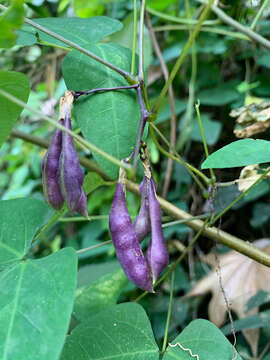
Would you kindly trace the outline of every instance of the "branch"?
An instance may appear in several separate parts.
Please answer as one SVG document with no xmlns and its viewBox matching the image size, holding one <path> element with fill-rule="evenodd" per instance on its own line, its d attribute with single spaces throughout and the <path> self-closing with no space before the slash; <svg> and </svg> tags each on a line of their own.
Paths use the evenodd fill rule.
<svg viewBox="0 0 270 360">
<path fill-rule="evenodd" d="M 49 146 L 49 141 L 46 140 L 34 135 L 26 133 L 16 129 L 14 129 L 10 134 L 11 137 L 18 138 L 30 143 L 34 144 L 43 148 L 48 148 Z M 89 170 L 97 173 L 102 176 L 105 180 L 110 180 L 109 178 L 95 162 L 84 157 L 78 154 L 79 160 L 81 165 Z"/>
<path fill-rule="evenodd" d="M 174 151 L 176 140 L 176 116 L 175 111 L 174 92 L 171 84 L 168 89 L 169 100 L 171 117 L 170 118 L 170 153 L 173 153 Z M 148 12 L 146 12 L 146 21 L 149 32 L 156 55 L 160 62 L 163 75 L 167 82 L 169 78 L 169 74 L 167 66 L 164 60 L 157 40 L 154 32 Z M 166 198 L 170 184 L 172 174 L 173 166 L 173 159 L 168 158 L 168 160 L 165 179 L 162 192 L 162 197 Z"/>
<path fill-rule="evenodd" d="M 200 232 L 202 228 L 202 235 L 212 240 L 223 244 L 233 249 L 266 266 L 270 267 L 270 255 L 263 251 L 257 248 L 250 243 L 243 240 L 215 227 L 205 227 L 204 222 L 198 219 L 194 219 L 193 216 L 160 197 L 157 197 L 160 203 L 163 210 L 173 218 L 181 220 L 185 220 L 186 225 L 195 230 Z M 128 190 L 138 195 L 140 194 L 139 189 L 139 185 L 129 180 L 126 180 L 126 185 Z M 35 143 L 40 146 L 43 146 L 44 140 L 38 139 L 37 141 L 37 137 L 29 136 L 20 137 L 32 143 Z M 92 163 L 89 159 L 84 159 L 84 165 L 86 169 L 93 171 Z M 102 176 L 103 172 L 102 170 L 96 171 Z M 14 130 L 12 136 L 16 136 Z M 98 168 L 98 165 L 94 165 Z M 21 132 L 18 133 L 21 135 Z M 106 176 L 106 180 L 108 179 Z"/>
<path fill-rule="evenodd" d="M 152 109 L 153 113 L 157 113 L 160 107 L 164 97 L 166 94 L 170 85 L 171 85 L 184 60 L 187 55 L 190 48 L 195 40 L 199 34 L 199 33 L 204 21 L 207 17 L 210 11 L 211 7 L 212 4 L 214 0 L 210 0 L 209 4 L 205 7 L 194 29 L 190 35 L 188 40 L 184 47 L 173 68 L 171 72 L 168 80 L 161 91 L 161 92 L 157 100 Z"/>
<path fill-rule="evenodd" d="M 46 28 L 27 18 L 24 18 L 24 22 L 35 28 L 64 43 L 70 47 L 79 51 L 84 54 L 108 67 L 114 71 L 118 73 L 127 80 L 128 83 L 133 84 L 135 81 L 133 77 L 127 72 L 99 57 L 93 53 L 86 49 L 69 40 Z M 8 8 L 0 4 L 0 8 L 1 10 L 5 10 Z"/>
<path fill-rule="evenodd" d="M 103 157 L 112 163 L 118 166 L 126 169 L 129 173 L 134 173 L 133 169 L 127 164 L 125 164 L 116 158 L 100 149 L 95 145 L 86 140 L 72 131 L 63 126 L 56 120 L 45 115 L 41 112 L 33 108 L 5 91 L 0 89 L 0 95 L 4 96 L 7 99 L 18 105 L 23 108 L 27 109 L 33 113 L 39 116 L 40 118 L 45 120 L 54 126 L 67 133 L 74 138 L 77 142 L 79 146 L 83 145 L 88 149 L 95 152 Z"/>
<path fill-rule="evenodd" d="M 225 23 L 231 26 L 237 30 L 241 32 L 256 42 L 259 43 L 268 49 L 270 49 L 270 41 L 266 39 L 262 36 L 258 34 L 251 29 L 242 25 L 238 22 L 233 19 L 224 12 L 218 7 L 215 5 L 211 5 L 211 8 L 214 13 Z M 205 4 L 209 4 L 207 1 L 203 0 L 196 0 L 199 2 Z"/>
</svg>

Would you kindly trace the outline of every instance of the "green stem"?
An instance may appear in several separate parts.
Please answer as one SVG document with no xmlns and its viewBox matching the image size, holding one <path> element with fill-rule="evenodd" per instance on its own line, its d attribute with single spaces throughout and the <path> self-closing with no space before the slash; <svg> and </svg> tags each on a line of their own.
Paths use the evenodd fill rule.
<svg viewBox="0 0 270 360">
<path fill-rule="evenodd" d="M 214 13 L 225 23 L 231 26 L 242 33 L 249 37 L 252 40 L 260 44 L 268 49 L 270 49 L 270 41 L 255 32 L 249 28 L 242 25 L 238 22 L 233 19 L 224 12 L 218 7 L 215 5 L 211 5 L 211 8 Z M 196 0 L 199 2 L 205 4 L 209 3 L 208 2 L 204 0 Z"/>
<path fill-rule="evenodd" d="M 184 219 L 182 220 L 177 220 L 162 224 L 162 228 L 166 228 L 167 227 L 176 225 L 181 224 L 183 224 L 188 222 L 191 220 Z M 203 214 L 201 215 L 193 216 L 189 219 L 194 219 L 192 220 L 199 219 L 203 219 L 209 217 L 209 214 Z"/>
<path fill-rule="evenodd" d="M 135 68 L 136 52 L 137 33 L 137 0 L 134 0 L 133 20 L 133 35 L 132 52 L 131 70 L 131 75 L 133 76 L 135 72 Z"/>
<path fill-rule="evenodd" d="M 139 31 L 139 71 L 138 75 L 139 81 L 140 83 L 144 83 L 144 63 L 143 65 L 144 57 L 144 22 L 145 4 L 145 0 L 141 0 L 140 18 Z"/>
<path fill-rule="evenodd" d="M 84 248 L 77 251 L 77 254 L 79 254 L 91 251 L 91 250 L 101 247 L 105 245 L 113 243 L 112 242 L 112 240 L 107 240 L 109 241 L 105 241 L 99 244 L 93 245 L 87 248 Z"/>
<path fill-rule="evenodd" d="M 51 118 L 47 116 L 35 109 L 34 109 L 28 105 L 24 102 L 18 99 L 12 95 L 3 90 L 0 89 L 0 94 L 11 101 L 22 107 L 27 109 L 40 117 L 40 119 L 43 119 L 47 121 L 54 126 L 67 133 L 72 136 L 76 141 L 77 139 L 78 144 L 81 144 L 92 151 L 93 151 L 105 158 L 105 159 L 118 166 L 127 169 L 128 172 L 133 173 L 133 171 L 131 167 L 127 164 L 125 164 L 111 155 L 105 152 L 91 143 L 87 141 L 80 136 L 76 134 L 72 131 L 61 125 L 58 121 Z"/>
<path fill-rule="evenodd" d="M 147 11 L 151 14 L 156 16 L 160 18 L 165 20 L 170 21 L 177 23 L 189 25 L 196 25 L 198 22 L 198 20 L 193 19 L 181 18 L 165 14 L 166 13 L 160 12 L 149 7 L 147 7 Z M 216 20 L 209 20 L 203 21 L 203 24 L 201 25 L 216 25 L 220 23 L 220 20 L 218 19 Z"/>
<path fill-rule="evenodd" d="M 97 220 L 101 220 L 108 219 L 109 215 L 99 215 L 95 216 L 90 216 L 87 218 L 78 216 L 72 217 L 64 217 L 59 219 L 58 221 L 61 222 L 81 222 Z"/>
<path fill-rule="evenodd" d="M 197 72 L 197 57 L 195 47 L 195 41 L 192 45 L 191 62 L 192 69 L 191 72 L 191 76 L 189 84 L 189 95 L 187 107 L 184 119 L 183 120 L 183 127 L 178 140 L 177 143 L 176 148 L 180 153 L 186 143 L 189 139 L 191 134 L 193 123 L 193 110 L 195 94 L 195 84 Z"/>
<path fill-rule="evenodd" d="M 254 187 L 270 172 L 270 168 L 262 174 L 249 188 L 244 191 L 234 200 L 223 210 L 211 221 L 211 226 L 220 218 L 229 210 L 238 202 Z"/>
<path fill-rule="evenodd" d="M 200 129 L 203 142 L 204 149 L 206 157 L 206 159 L 209 155 L 208 149 L 205 137 L 204 130 L 200 114 L 199 106 L 200 108 L 200 103 L 198 102 L 195 106 L 196 111 L 199 124 Z M 208 170 L 210 171 L 211 179 L 215 179 L 215 175 L 213 169 L 211 168 Z"/>
<path fill-rule="evenodd" d="M 220 28 L 214 27 L 207 27 L 205 26 L 200 29 L 200 31 L 205 32 L 217 33 L 218 34 L 232 37 L 238 39 L 244 40 L 251 41 L 250 38 L 243 34 L 238 32 L 235 32 Z M 158 26 L 154 28 L 155 33 L 156 32 L 163 31 L 170 31 L 185 30 L 189 30 L 190 27 L 187 25 L 166 25 L 162 26 Z"/>
<path fill-rule="evenodd" d="M 108 67 L 119 74 L 126 79 L 129 84 L 132 84 L 136 82 L 134 78 L 127 72 L 99 57 L 93 53 L 86 49 L 69 40 L 46 28 L 42 26 L 27 18 L 26 19 L 25 17 L 24 22 L 35 28 L 64 43 L 72 48 L 77 50 L 84 54 Z M 4 10 L 8 9 L 4 6 L 0 5 L 0 9 Z"/>
<path fill-rule="evenodd" d="M 171 72 L 168 80 L 165 84 L 159 96 L 152 109 L 152 113 L 157 113 L 162 103 L 163 99 L 167 93 L 169 87 L 172 83 L 182 64 L 187 55 L 190 48 L 198 35 L 203 24 L 203 22 L 207 17 L 211 9 L 211 6 L 214 1 L 215 0 L 210 0 L 206 7 L 204 9 L 194 29 L 191 33 L 187 42 L 184 47 L 173 68 Z"/>
<path fill-rule="evenodd" d="M 254 246 L 250 243 L 245 241 L 218 228 L 214 227 L 208 227 L 203 230 L 203 235 L 212 240 L 223 244 L 264 265 L 270 267 L 270 255 Z M 188 226 L 196 231 L 200 230 L 205 224 L 199 219 L 195 219 L 188 213 L 179 208 L 159 196 L 157 201 L 159 201 L 163 210 L 172 218 L 181 220 L 185 220 Z M 80 157 L 80 162 L 87 170 L 94 171 L 101 175 L 106 180 L 110 180 L 98 166 L 84 157 Z M 44 140 L 37 137 L 33 137 L 27 134 L 29 136 L 21 136 L 21 134 L 14 135 L 17 136 L 31 143 L 44 147 L 48 146 Z M 126 180 L 127 189 L 135 194 L 140 195 L 139 185 L 129 180 Z M 165 221 L 166 221 L 166 218 L 161 218 Z"/>
<path fill-rule="evenodd" d="M 254 30 L 258 22 L 262 16 L 264 11 L 270 2 L 270 0 L 265 0 L 264 2 L 257 13 L 250 27 L 251 30 Z"/>
<path fill-rule="evenodd" d="M 180 156 L 176 156 L 170 153 L 164 149 L 162 147 L 157 140 L 155 135 L 154 132 L 154 128 L 152 123 L 149 123 L 149 129 L 153 140 L 158 149 L 166 156 L 178 162 L 184 166 L 185 166 L 198 185 L 201 189 L 203 191 L 204 189 L 203 185 L 199 182 L 197 178 L 195 178 L 193 172 L 197 175 L 202 178 L 206 185 L 209 185 L 210 180 L 201 172 L 197 169 L 188 163 L 185 162 Z"/>
<path fill-rule="evenodd" d="M 172 310 L 173 299 L 174 285 L 175 275 L 175 271 L 172 271 L 171 276 L 170 288 L 170 292 L 169 305 L 168 310 L 166 323 L 164 336 L 162 349 L 161 354 L 165 354 L 164 353 L 166 350 L 167 343 L 168 337 L 168 333 L 171 316 Z"/>
<path fill-rule="evenodd" d="M 38 44 L 44 46 L 48 46 L 61 49 L 62 50 L 69 52 L 71 51 L 71 48 L 62 46 L 60 45 L 55 44 L 39 39 L 38 40 Z"/>
<path fill-rule="evenodd" d="M 55 223 L 59 220 L 59 218 L 63 216 L 67 211 L 67 207 L 65 205 L 62 209 L 54 213 L 52 217 L 50 219 L 38 232 L 35 236 L 32 242 L 35 242 L 39 238 Z"/>
</svg>

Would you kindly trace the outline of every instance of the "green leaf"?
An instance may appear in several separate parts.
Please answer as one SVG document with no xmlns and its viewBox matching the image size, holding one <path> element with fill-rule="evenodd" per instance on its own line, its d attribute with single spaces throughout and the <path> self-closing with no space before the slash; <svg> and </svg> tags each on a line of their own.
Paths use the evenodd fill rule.
<svg viewBox="0 0 270 360">
<path fill-rule="evenodd" d="M 68 328 L 73 302 L 76 283 L 76 275 L 77 261 L 75 251 L 70 248 L 67 248 L 47 257 L 37 260 L 30 259 L 13 265 L 0 273 L 0 358 L 3 360 L 58 360 Z"/>
<path fill-rule="evenodd" d="M 128 280 L 122 269 L 120 269 L 108 274 L 98 278 L 88 287 L 81 290 L 79 294 L 76 298 L 73 311 L 76 318 L 81 321 L 86 321 L 87 318 L 96 314 L 107 307 L 111 305 L 115 305 L 124 287 L 128 284 Z"/>
<path fill-rule="evenodd" d="M 214 145 L 218 140 L 221 132 L 222 126 L 221 122 L 211 120 L 209 116 L 206 114 L 202 114 L 201 117 L 203 127 L 205 136 L 206 142 L 209 145 Z M 192 140 L 198 141 L 202 142 L 202 138 L 200 129 L 198 121 L 195 121 L 192 128 L 191 136 Z"/>
<path fill-rule="evenodd" d="M 83 323 L 76 327 L 68 338 L 62 353 L 61 360 L 83 360 L 88 359 L 103 360 L 107 359 L 128 360 L 159 360 L 159 351 L 155 341 L 149 321 L 144 310 L 140 305 L 133 303 L 126 303 L 117 305 L 99 313 L 97 316 L 90 318 L 87 322 Z"/>
<path fill-rule="evenodd" d="M 78 273 L 78 287 L 83 287 L 88 286 L 92 283 L 94 283 L 96 279 L 112 272 L 121 268 L 119 263 L 118 260 L 111 260 L 113 261 L 103 262 L 104 263 L 91 264 L 80 267 Z"/>
<path fill-rule="evenodd" d="M 262 305 L 266 303 L 269 303 L 270 299 L 270 293 L 269 291 L 259 290 L 256 294 L 249 299 L 246 305 L 246 310 L 244 311 L 248 312 L 255 307 L 261 306 Z"/>
<path fill-rule="evenodd" d="M 247 139 L 243 139 L 231 143 L 225 146 L 213 153 L 203 162 L 201 167 L 202 169 L 215 168 L 224 168 L 239 167 L 254 164 L 266 163 L 270 161 L 270 141 L 262 140 Z"/>
<path fill-rule="evenodd" d="M 225 83 L 218 86 L 214 88 L 203 90 L 199 93 L 197 97 L 199 98 L 201 104 L 206 105 L 216 106 L 220 106 L 228 104 L 238 99 L 240 95 L 235 89 L 236 83 L 231 81 L 232 82 Z"/>
<path fill-rule="evenodd" d="M 166 98 L 166 99 L 161 110 L 158 114 L 158 115 L 157 119 L 155 123 L 158 124 L 170 119 L 170 106 L 168 98 Z M 184 112 L 186 108 L 187 104 L 186 101 L 177 99 L 176 98 L 174 102 L 175 104 L 175 114 L 176 116 Z"/>
<path fill-rule="evenodd" d="M 256 202 L 258 203 L 255 203 L 253 208 L 252 211 L 252 218 L 250 219 L 250 223 L 253 228 L 260 228 L 269 221 L 270 217 L 270 204 L 261 202 Z"/>
<path fill-rule="evenodd" d="M 17 36 L 14 32 L 15 29 L 19 29 L 23 25 L 24 19 L 24 13 L 23 0 L 12 0 L 11 5 L 0 17 L 0 48 L 9 48 L 15 45 L 16 43 Z"/>
<path fill-rule="evenodd" d="M 270 55 L 268 53 L 264 53 L 263 55 L 258 58 L 257 64 L 258 64 L 265 67 L 270 68 Z"/>
<path fill-rule="evenodd" d="M 84 179 L 83 187 L 87 195 L 89 194 L 99 187 L 107 183 L 106 182 L 99 174 L 98 174 L 94 172 L 88 172 Z"/>
<path fill-rule="evenodd" d="M 46 203 L 36 199 L 26 198 L 12 200 L 0 201 L 0 267 L 21 259 L 25 256 L 31 245 L 31 242 L 38 229 L 48 220 L 52 213 L 52 211 Z"/>
<path fill-rule="evenodd" d="M 24 74 L 17 72 L 0 70 L 0 90 L 4 90 L 23 102 L 27 102 L 30 90 L 30 86 L 29 79 Z M 11 101 L 0 95 L 0 147 L 5 140 L 9 134 L 23 109 L 19 106 Z"/>
<path fill-rule="evenodd" d="M 254 315 L 234 321 L 234 328 L 236 332 L 249 329 L 254 329 L 264 327 L 270 329 L 269 323 L 270 319 L 270 310 L 265 310 L 267 311 L 261 312 L 258 314 Z M 231 332 L 231 326 L 232 325 L 228 324 L 221 329 L 222 331 L 225 335 L 229 335 Z"/>
<path fill-rule="evenodd" d="M 102 16 L 85 19 L 73 17 L 69 18 L 47 18 L 35 19 L 36 23 L 62 36 L 67 39 L 76 43 L 76 44 L 84 47 L 88 44 L 95 43 L 101 40 L 105 37 L 121 29 L 123 25 L 117 20 L 103 16 Z M 44 33 L 29 25 L 24 25 L 23 29 L 18 32 L 19 36 L 17 42 L 18 45 L 32 45 L 38 42 L 37 36 L 35 34 L 37 33 L 40 40 L 54 44 L 63 46 L 67 46 L 66 44 Z"/>
<path fill-rule="evenodd" d="M 119 159 L 123 159 L 131 153 L 135 145 L 139 122 L 139 108 L 136 98 L 134 89 L 107 92 L 80 97 L 75 104 L 75 112 L 78 123 L 85 138 L 106 152 Z M 102 87 L 111 87 L 127 85 L 121 76 L 103 65 L 76 51 L 71 51 L 66 57 L 63 62 L 63 75 L 68 89 L 75 90 L 84 90 Z M 112 43 L 93 45 L 86 48 L 90 50 L 102 58 L 127 71 L 130 69 L 131 51 L 128 49 Z M 118 167 L 98 155 L 93 153 L 95 159 L 108 176 L 114 179 L 118 177 Z"/>
<path fill-rule="evenodd" d="M 112 42 L 128 48 L 132 51 L 133 43 L 133 28 L 134 24 L 133 19 L 133 13 L 130 13 L 123 21 L 123 26 L 122 30 L 115 34 L 114 34 L 110 37 L 110 41 Z M 152 59 L 152 42 L 147 28 L 145 25 L 144 30 L 144 68 L 147 69 L 151 63 Z M 138 56 L 139 54 L 138 50 L 139 48 L 139 21 L 137 24 L 137 38 L 136 47 L 137 51 L 136 52 Z"/>
<path fill-rule="evenodd" d="M 189 360 L 196 357 L 200 360 L 215 360 L 220 359 L 225 360 L 229 360 L 233 359 L 234 353 L 232 346 L 230 343 L 218 328 L 212 323 L 203 319 L 198 319 L 191 322 L 172 343 L 172 346 L 169 345 L 165 354 L 163 360 L 177 359 L 178 360 Z M 241 360 L 241 358 L 238 354 L 237 359 Z"/>
</svg>

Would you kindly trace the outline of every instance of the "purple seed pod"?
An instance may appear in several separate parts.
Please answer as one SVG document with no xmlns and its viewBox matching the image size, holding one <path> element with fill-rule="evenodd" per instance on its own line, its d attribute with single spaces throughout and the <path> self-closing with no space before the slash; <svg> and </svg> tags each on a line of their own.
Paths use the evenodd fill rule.
<svg viewBox="0 0 270 360">
<path fill-rule="evenodd" d="M 79 200 L 75 209 L 78 213 L 87 218 L 88 218 L 87 200 L 87 197 L 85 192 L 82 188 L 81 195 L 81 196 Z"/>
<path fill-rule="evenodd" d="M 61 189 L 65 200 L 70 211 L 80 210 L 79 212 L 83 214 L 87 211 L 86 197 L 83 193 L 82 185 L 83 183 L 84 175 L 79 163 L 79 160 L 75 148 L 72 136 L 63 131 L 62 138 L 62 150 L 60 158 L 60 173 Z M 65 114 L 64 126 L 71 131 L 71 122 L 70 111 L 67 107 Z"/>
<path fill-rule="evenodd" d="M 149 212 L 149 192 L 150 180 L 145 175 L 144 178 L 141 184 L 140 185 L 141 201 L 141 205 L 138 216 L 135 218 L 134 223 L 134 228 L 139 242 L 143 241 L 144 238 L 149 234 L 151 230 L 151 226 Z"/>
<path fill-rule="evenodd" d="M 62 133 L 60 129 L 56 128 L 56 129 L 49 147 L 45 156 L 42 162 L 42 177 L 43 189 L 45 197 L 48 203 L 56 210 L 61 209 L 64 203 L 64 200 L 59 183 L 59 160 L 61 152 L 62 144 Z M 63 126 L 63 119 L 58 122 Z"/>
<path fill-rule="evenodd" d="M 153 282 L 155 282 L 160 274 L 163 270 L 168 264 L 169 258 L 165 239 L 164 238 L 162 230 L 162 217 L 161 208 L 156 196 L 156 184 L 151 176 L 149 190 L 149 212 L 151 224 L 151 239 L 146 253 L 146 257 L 147 261 L 152 273 L 153 278 Z"/>
<path fill-rule="evenodd" d="M 149 292 L 153 292 L 152 281 L 152 277 L 142 251 L 140 247 L 139 242 L 127 208 L 123 186 L 122 182 L 118 182 L 111 208 L 109 222 L 110 230 L 117 257 L 123 269 L 130 281 L 134 283 L 138 287 Z"/>
</svg>

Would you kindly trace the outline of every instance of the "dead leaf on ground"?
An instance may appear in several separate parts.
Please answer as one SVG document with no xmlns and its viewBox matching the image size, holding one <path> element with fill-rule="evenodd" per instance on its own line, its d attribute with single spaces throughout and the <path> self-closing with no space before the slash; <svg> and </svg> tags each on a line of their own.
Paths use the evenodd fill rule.
<svg viewBox="0 0 270 360">
<path fill-rule="evenodd" d="M 260 178 L 261 174 L 259 171 L 259 165 L 257 164 L 253 164 L 255 165 L 249 165 L 243 168 L 241 171 L 239 179 L 237 181 L 239 191 L 243 192 L 244 191 L 246 190 L 254 183 Z M 270 178 L 270 174 L 269 174 L 265 176 L 267 177 L 265 178 Z M 269 169 L 265 169 L 266 172 Z"/>
<path fill-rule="evenodd" d="M 218 255 L 218 260 L 220 267 L 220 272 L 222 284 L 224 290 L 232 311 L 236 313 L 239 319 L 258 313 L 258 308 L 254 308 L 250 311 L 246 313 L 246 305 L 249 299 L 256 294 L 259 290 L 270 291 L 270 269 L 235 251 L 230 251 L 223 255 Z M 197 283 L 196 286 L 184 297 L 190 297 L 204 294 L 208 292 L 212 292 L 213 296 L 209 304 L 208 310 L 209 314 L 209 319 L 219 327 L 225 322 L 227 309 L 220 285 L 218 275 L 218 268 L 215 263 L 211 272 Z M 244 336 L 250 345 L 252 350 L 253 356 L 257 356 L 257 350 L 259 334 L 259 329 L 251 329 L 243 331 Z M 262 239 L 252 243 L 257 247 L 264 250 L 265 252 L 270 253 L 270 239 Z M 211 257 L 209 263 L 213 264 Z"/>
<path fill-rule="evenodd" d="M 270 126 L 270 101 L 263 101 L 261 102 L 253 103 L 247 106 L 245 106 L 235 109 L 230 112 L 230 117 L 237 117 L 236 122 L 240 128 L 236 128 L 234 131 L 235 136 L 239 138 L 246 138 L 256 134 L 261 133 L 267 130 Z"/>
</svg>

